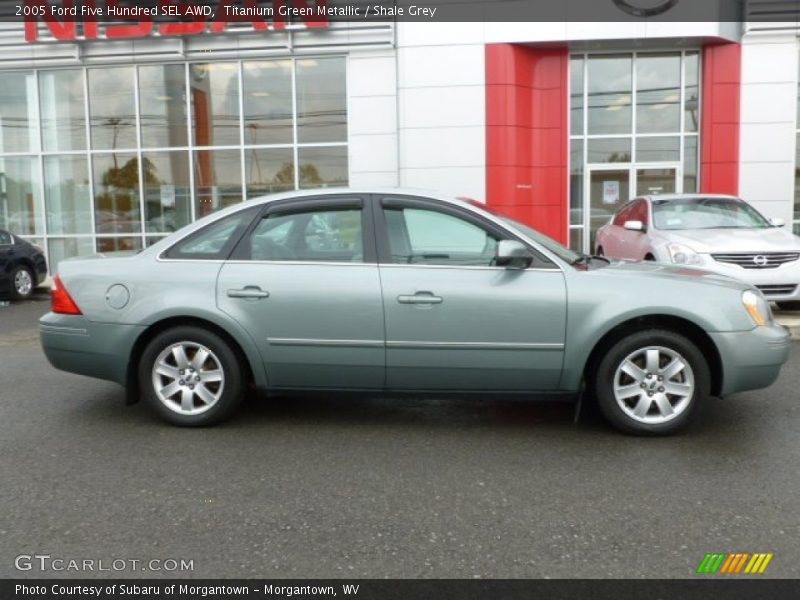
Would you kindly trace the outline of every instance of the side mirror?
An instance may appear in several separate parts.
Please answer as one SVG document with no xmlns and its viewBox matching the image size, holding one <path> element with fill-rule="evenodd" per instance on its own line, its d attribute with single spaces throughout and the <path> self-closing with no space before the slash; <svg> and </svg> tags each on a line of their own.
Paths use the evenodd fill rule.
<svg viewBox="0 0 800 600">
<path fill-rule="evenodd" d="M 645 228 L 644 224 L 640 221 L 636 220 L 629 220 L 624 223 L 623 227 L 627 230 L 633 231 L 644 232 Z"/>
<path fill-rule="evenodd" d="M 769 222 L 771 226 L 777 228 L 781 228 L 785 226 L 785 220 L 781 218 L 778 218 L 774 217 L 769 219 Z"/>
<path fill-rule="evenodd" d="M 533 255 L 522 243 L 514 240 L 503 240 L 498 243 L 495 259 L 495 265 L 513 269 L 524 269 L 529 267 L 533 261 Z"/>
</svg>

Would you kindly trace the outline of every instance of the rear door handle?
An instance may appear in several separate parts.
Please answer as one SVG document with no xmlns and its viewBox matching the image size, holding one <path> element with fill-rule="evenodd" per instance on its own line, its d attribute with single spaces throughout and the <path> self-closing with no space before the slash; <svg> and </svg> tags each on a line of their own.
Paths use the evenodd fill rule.
<svg viewBox="0 0 800 600">
<path fill-rule="evenodd" d="M 413 295 L 401 295 L 397 297 L 397 301 L 401 304 L 426 305 L 440 304 L 443 303 L 443 298 L 435 295 L 431 292 L 424 291 L 422 292 L 418 292 Z"/>
<path fill-rule="evenodd" d="M 241 289 L 231 289 L 227 290 L 227 296 L 232 298 L 255 299 L 263 299 L 269 297 L 269 292 L 263 290 L 257 286 L 247 286 Z"/>
</svg>

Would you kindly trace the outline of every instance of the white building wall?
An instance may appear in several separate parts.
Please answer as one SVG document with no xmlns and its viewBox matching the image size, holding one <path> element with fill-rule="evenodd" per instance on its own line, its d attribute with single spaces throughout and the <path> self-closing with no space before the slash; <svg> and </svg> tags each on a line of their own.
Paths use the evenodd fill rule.
<svg viewBox="0 0 800 600">
<path fill-rule="evenodd" d="M 754 32 L 745 35 L 742 44 L 742 78 L 739 192 L 741 196 L 769 217 L 780 217 L 791 223 L 793 215 L 797 114 L 799 45 L 795 36 L 784 32 Z"/>
</svg>

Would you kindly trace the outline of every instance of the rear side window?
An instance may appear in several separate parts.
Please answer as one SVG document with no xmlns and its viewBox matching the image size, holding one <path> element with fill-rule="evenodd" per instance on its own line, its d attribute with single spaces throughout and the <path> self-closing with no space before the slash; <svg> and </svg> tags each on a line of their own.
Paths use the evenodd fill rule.
<svg viewBox="0 0 800 600">
<path fill-rule="evenodd" d="M 312 210 L 287 214 L 275 214 L 263 219 L 252 232 L 249 241 L 249 256 L 251 260 L 266 261 L 339 262 L 363 262 L 364 258 L 363 249 L 362 210 L 354 208 L 340 209 Z"/>
<path fill-rule="evenodd" d="M 213 223 L 192 234 L 187 238 L 170 248 L 165 254 L 165 258 L 176 259 L 219 260 L 225 259 L 254 217 L 257 208 L 238 212 Z"/>
<path fill-rule="evenodd" d="M 0 245 L 10 245 L 14 243 L 13 239 L 10 233 L 4 231 L 0 231 Z"/>
</svg>

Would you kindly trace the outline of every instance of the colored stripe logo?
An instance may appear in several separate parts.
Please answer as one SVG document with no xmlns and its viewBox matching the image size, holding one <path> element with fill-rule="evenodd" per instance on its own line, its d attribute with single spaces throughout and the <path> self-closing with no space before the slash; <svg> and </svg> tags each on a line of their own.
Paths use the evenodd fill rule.
<svg viewBox="0 0 800 600">
<path fill-rule="evenodd" d="M 696 571 L 699 574 L 763 574 L 773 557 L 773 553 L 706 553 Z"/>
</svg>

